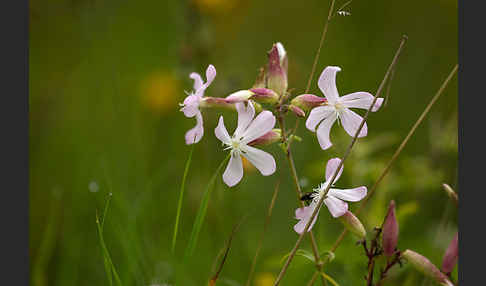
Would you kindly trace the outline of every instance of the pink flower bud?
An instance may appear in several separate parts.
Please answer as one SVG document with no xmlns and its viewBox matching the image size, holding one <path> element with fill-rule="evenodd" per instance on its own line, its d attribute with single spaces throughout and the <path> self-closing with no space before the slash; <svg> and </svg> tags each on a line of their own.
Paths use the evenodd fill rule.
<svg viewBox="0 0 486 286">
<path fill-rule="evenodd" d="M 263 146 L 272 144 L 281 140 L 281 130 L 279 129 L 272 129 L 272 130 L 268 132 L 262 136 L 248 143 L 248 145 L 253 146 Z"/>
<path fill-rule="evenodd" d="M 233 103 L 228 101 L 224 98 L 210 97 L 204 97 L 200 100 L 199 107 L 204 108 L 220 108 L 235 109 L 235 107 Z"/>
<path fill-rule="evenodd" d="M 276 43 L 278 44 L 274 44 L 268 55 L 269 58 L 268 61 L 267 87 L 275 91 L 277 94 L 282 95 L 286 92 L 288 86 L 287 77 L 287 58 L 286 53 L 281 43 Z"/>
<path fill-rule="evenodd" d="M 457 262 L 458 256 L 458 233 L 456 233 L 456 234 L 451 242 L 448 247 L 444 255 L 443 259 L 442 268 L 442 272 L 443 272 L 447 274 L 451 273 L 455 266 Z"/>
<path fill-rule="evenodd" d="M 239 90 L 229 95 L 225 98 L 224 99 L 226 102 L 231 103 L 244 102 L 250 99 L 254 94 L 254 93 L 249 90 Z"/>
<path fill-rule="evenodd" d="M 342 222 L 346 229 L 347 229 L 352 233 L 359 237 L 360 239 L 364 239 L 366 236 L 366 231 L 364 227 L 357 217 L 351 212 L 350 211 L 346 211 L 346 213 L 338 218 L 338 220 Z"/>
<path fill-rule="evenodd" d="M 448 279 L 446 275 L 444 274 L 433 264 L 425 257 L 420 254 L 408 249 L 401 253 L 401 257 L 405 258 L 415 269 L 421 272 L 425 275 L 430 277 L 442 285 L 447 286 L 453 286 L 452 282 Z"/>
<path fill-rule="evenodd" d="M 300 108 L 294 105 L 290 105 L 289 107 L 289 111 L 290 109 L 296 116 L 301 117 L 305 117 L 305 112 Z"/>
<path fill-rule="evenodd" d="M 272 104 L 277 103 L 279 98 L 278 94 L 273 91 L 273 90 L 265 88 L 253 88 L 249 90 L 254 94 L 251 98 L 253 100 L 263 103 L 268 103 Z"/>
<path fill-rule="evenodd" d="M 309 94 L 303 94 L 296 97 L 291 101 L 291 105 L 297 106 L 306 111 L 307 111 L 315 107 L 326 103 L 327 102 L 326 98 L 322 97 L 319 97 L 315 95 Z"/>
<path fill-rule="evenodd" d="M 395 212 L 395 202 L 392 200 L 390 203 L 383 227 L 382 242 L 384 253 L 387 256 L 391 256 L 394 254 L 398 239 L 399 227 L 396 217 Z"/>
</svg>

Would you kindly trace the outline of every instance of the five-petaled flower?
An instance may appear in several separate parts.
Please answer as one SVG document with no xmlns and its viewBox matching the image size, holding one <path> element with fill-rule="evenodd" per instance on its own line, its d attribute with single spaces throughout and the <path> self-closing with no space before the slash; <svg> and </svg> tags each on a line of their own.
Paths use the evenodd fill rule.
<svg viewBox="0 0 486 286">
<path fill-rule="evenodd" d="M 348 108 L 355 108 L 368 109 L 373 101 L 375 96 L 367 92 L 356 92 L 340 97 L 339 96 L 336 85 L 336 75 L 341 69 L 335 66 L 327 66 L 321 74 L 318 81 L 318 85 L 327 100 L 326 104 L 312 109 L 306 122 L 306 127 L 313 132 L 316 132 L 319 143 L 323 150 L 327 149 L 332 146 L 329 136 L 331 128 L 338 118 L 346 132 L 351 136 L 355 136 L 363 118 Z M 377 98 L 371 111 L 376 112 L 383 102 L 383 98 Z M 367 126 L 366 122 L 357 137 L 363 137 L 367 135 Z"/>
<path fill-rule="evenodd" d="M 329 160 L 326 167 L 325 176 L 326 180 L 324 183 L 320 184 L 318 188 L 314 189 L 311 195 L 312 200 L 309 206 L 298 208 L 295 212 L 295 218 L 301 220 L 294 226 L 294 230 L 298 233 L 301 234 L 304 230 L 320 200 L 329 184 L 333 185 L 339 178 L 342 172 L 344 165 L 340 170 L 332 183 L 330 180 L 342 160 L 338 158 L 334 158 Z M 355 202 L 359 201 L 365 197 L 367 193 L 367 188 L 364 186 L 350 189 L 341 189 L 329 188 L 329 190 L 325 196 L 324 203 L 327 207 L 333 217 L 339 217 L 345 214 L 348 209 L 348 205 L 345 201 Z M 308 231 L 312 228 L 316 221 L 318 215 L 317 213 L 308 229 Z"/>
<path fill-rule="evenodd" d="M 197 121 L 195 127 L 187 131 L 185 135 L 185 140 L 187 145 L 197 143 L 200 141 L 204 133 L 203 120 L 201 112 L 199 106 L 203 98 L 205 91 L 215 78 L 216 74 L 216 70 L 213 65 L 209 65 L 206 71 L 206 77 L 208 81 L 204 82 L 199 74 L 194 72 L 188 76 L 194 80 L 193 92 L 189 93 L 183 102 L 181 110 L 185 116 L 190 118 L 195 116 Z"/>
<path fill-rule="evenodd" d="M 267 176 L 273 174 L 276 169 L 276 164 L 272 155 L 266 152 L 250 146 L 249 143 L 271 131 L 275 124 L 276 120 L 274 115 L 269 111 L 263 111 L 254 118 L 255 114 L 255 110 L 251 101 L 248 101 L 246 108 L 243 102 L 235 104 L 238 115 L 238 120 L 237 127 L 232 137 L 230 137 L 224 124 L 223 116 L 220 117 L 218 125 L 215 129 L 215 135 L 226 146 L 225 150 L 230 149 L 231 155 L 227 167 L 223 174 L 223 181 L 230 187 L 236 185 L 241 179 L 243 175 L 243 169 L 241 156 L 243 156 L 255 166 L 259 170 L 262 175 Z"/>
</svg>

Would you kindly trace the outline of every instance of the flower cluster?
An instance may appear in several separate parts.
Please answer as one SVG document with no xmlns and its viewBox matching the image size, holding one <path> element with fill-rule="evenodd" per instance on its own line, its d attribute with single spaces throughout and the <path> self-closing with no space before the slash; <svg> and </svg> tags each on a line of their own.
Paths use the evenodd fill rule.
<svg viewBox="0 0 486 286">
<path fill-rule="evenodd" d="M 216 137 L 222 142 L 223 150 L 229 150 L 230 158 L 222 177 L 225 184 L 231 187 L 239 183 L 243 176 L 243 168 L 242 157 L 246 158 L 264 176 L 272 175 L 276 170 L 276 162 L 271 154 L 255 147 L 286 140 L 285 130 L 275 129 L 276 115 L 282 116 L 289 112 L 299 117 L 307 117 L 305 124 L 306 128 L 317 135 L 317 140 L 322 150 L 331 148 L 330 131 L 336 120 L 350 136 L 355 136 L 363 119 L 350 108 L 369 109 L 372 103 L 376 102 L 370 111 L 377 112 L 383 101 L 382 97 L 375 100 L 373 95 L 367 92 L 356 92 L 340 97 L 336 85 L 336 75 L 341 69 L 336 66 L 328 66 L 322 71 L 317 84 L 325 97 L 309 94 L 301 94 L 289 100 L 291 96 L 288 90 L 288 59 L 286 51 L 281 43 L 276 43 L 268 53 L 268 62 L 265 68 L 261 69 L 253 86 L 247 89 L 238 90 L 225 97 L 208 97 L 203 95 L 216 76 L 216 69 L 210 64 L 206 71 L 206 83 L 197 72 L 189 75 L 194 81 L 193 91 L 184 99 L 181 110 L 186 117 L 196 117 L 196 126 L 188 131 L 185 136 L 186 144 L 193 144 L 200 141 L 204 133 L 202 110 L 206 108 L 224 107 L 237 111 L 238 121 L 234 133 L 230 136 L 225 125 L 223 116 L 220 117 L 214 132 Z M 295 210 L 295 216 L 299 221 L 293 228 L 298 233 L 302 233 L 321 198 L 333 217 L 337 218 L 345 215 L 348 211 L 348 202 L 355 202 L 365 198 L 368 189 L 364 186 L 348 189 L 338 189 L 333 187 L 341 175 L 342 167 L 332 182 L 331 179 L 341 162 L 339 158 L 333 158 L 327 163 L 325 174 L 325 182 L 321 184 L 308 195 L 310 205 Z M 365 122 L 357 137 L 367 136 L 367 126 Z M 309 228 L 311 229 L 317 218 L 317 214 Z"/>
</svg>

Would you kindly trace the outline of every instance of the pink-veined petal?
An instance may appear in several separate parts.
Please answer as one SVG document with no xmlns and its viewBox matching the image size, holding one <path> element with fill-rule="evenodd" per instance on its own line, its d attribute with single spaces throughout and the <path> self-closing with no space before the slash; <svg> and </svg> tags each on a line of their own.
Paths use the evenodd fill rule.
<svg viewBox="0 0 486 286">
<path fill-rule="evenodd" d="M 296 209 L 295 214 L 296 219 L 297 219 L 301 220 L 296 224 L 295 224 L 293 228 L 298 234 L 302 234 L 304 230 L 306 225 L 310 219 L 314 210 L 316 206 L 316 204 L 312 203 L 311 205 Z M 308 231 L 310 231 L 314 225 L 317 219 L 319 212 L 318 210 L 318 212 L 314 218 L 314 219 L 308 229 Z"/>
<path fill-rule="evenodd" d="M 199 113 L 196 113 L 196 126 L 193 128 L 187 131 L 185 135 L 185 140 L 187 145 L 198 143 L 201 139 L 204 133 L 203 122 L 202 116 L 201 112 L 197 112 Z"/>
<path fill-rule="evenodd" d="M 235 105 L 238 115 L 238 121 L 237 128 L 234 133 L 234 137 L 238 138 L 243 134 L 253 119 L 255 114 L 255 110 L 253 105 L 249 100 L 245 108 L 245 103 L 241 102 L 236 103 Z"/>
<path fill-rule="evenodd" d="M 319 106 L 312 109 L 306 121 L 306 128 L 315 133 L 317 125 L 324 119 L 328 117 L 334 113 L 335 112 L 335 108 L 331 106 Z"/>
<path fill-rule="evenodd" d="M 270 111 L 266 110 L 258 114 L 258 115 L 249 125 L 246 129 L 241 135 L 243 138 L 242 143 L 248 143 L 262 136 L 271 130 L 272 130 L 275 125 L 276 120 L 274 115 Z"/>
<path fill-rule="evenodd" d="M 193 88 L 195 91 L 201 88 L 203 85 L 204 84 L 202 79 L 200 75 L 198 73 L 194 72 L 193 72 L 188 76 L 195 81 L 194 82 Z"/>
<path fill-rule="evenodd" d="M 239 183 L 243 176 L 243 169 L 242 160 L 240 156 L 237 152 L 232 152 L 231 155 L 229 162 L 223 174 L 223 180 L 230 188 L 238 183 Z"/>
<path fill-rule="evenodd" d="M 354 112 L 346 108 L 339 112 L 339 114 L 342 125 L 345 130 L 350 136 L 354 137 L 363 119 L 361 116 Z M 367 126 L 366 122 L 365 122 L 359 134 L 358 138 L 365 137 L 367 134 Z"/>
<path fill-rule="evenodd" d="M 370 106 L 374 99 L 373 95 L 367 92 L 356 92 L 340 97 L 339 101 L 344 107 L 349 108 L 354 108 L 369 109 Z M 376 112 L 381 106 L 383 102 L 384 98 L 377 98 L 376 102 L 371 110 L 372 112 Z"/>
<path fill-rule="evenodd" d="M 211 84 L 214 79 L 216 75 L 216 70 L 215 68 L 211 63 L 206 70 L 206 78 L 207 80 L 205 84 L 204 84 L 206 88 Z"/>
<path fill-rule="evenodd" d="M 223 116 L 220 116 L 218 124 L 216 128 L 215 129 L 215 135 L 218 139 L 224 143 L 230 144 L 231 139 L 224 124 L 224 121 Z"/>
<path fill-rule="evenodd" d="M 321 149 L 325 150 L 331 147 L 333 145 L 332 144 L 330 140 L 330 131 L 333 125 L 337 118 L 336 114 L 332 112 L 332 114 L 323 120 L 318 127 L 316 131 L 316 133 Z"/>
<path fill-rule="evenodd" d="M 325 174 L 326 181 L 329 181 L 333 175 L 339 165 L 341 161 L 341 159 L 339 158 L 334 158 L 332 159 L 331 159 L 327 162 Z M 340 177 L 343 171 L 344 167 L 344 165 L 343 165 L 336 176 L 333 183 L 337 181 Z"/>
<path fill-rule="evenodd" d="M 324 198 L 324 203 L 327 207 L 333 217 L 336 218 L 341 216 L 345 214 L 348 209 L 348 204 L 332 196 L 328 196 L 325 200 Z"/>
<path fill-rule="evenodd" d="M 266 152 L 256 148 L 250 146 L 246 146 L 242 155 L 247 159 L 259 170 L 262 175 L 266 176 L 270 175 L 274 173 L 276 169 L 276 163 L 272 155 Z"/>
<path fill-rule="evenodd" d="M 331 188 L 328 193 L 329 196 L 332 196 L 342 200 L 353 202 L 356 202 L 361 200 L 365 197 L 367 193 L 367 189 L 364 185 L 360 187 L 349 189 L 337 189 Z"/>
<path fill-rule="evenodd" d="M 318 81 L 318 85 L 321 90 L 330 104 L 332 104 L 336 103 L 339 97 L 339 96 L 336 85 L 336 73 L 340 71 L 341 71 L 340 67 L 334 66 L 327 66 L 323 71 L 320 76 Z"/>
</svg>

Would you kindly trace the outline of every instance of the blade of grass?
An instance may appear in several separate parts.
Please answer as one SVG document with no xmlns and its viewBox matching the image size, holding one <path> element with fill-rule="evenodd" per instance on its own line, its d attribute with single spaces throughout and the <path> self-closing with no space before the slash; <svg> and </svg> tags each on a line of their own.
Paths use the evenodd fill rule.
<svg viewBox="0 0 486 286">
<path fill-rule="evenodd" d="M 96 214 L 96 221 L 99 239 L 102 250 L 102 256 L 103 254 L 105 268 L 109 282 L 109 286 L 113 284 L 112 280 L 114 276 L 117 285 L 122 286 L 122 284 L 118 274 L 113 264 L 108 250 L 104 241 L 103 233 L 103 229 L 106 216 L 108 209 L 112 196 L 111 192 L 105 205 L 102 221 L 100 222 L 99 216 L 97 211 Z"/>
<path fill-rule="evenodd" d="M 188 246 L 186 250 L 184 259 L 186 260 L 192 256 L 195 246 L 196 246 L 200 230 L 204 221 L 207 210 L 207 206 L 209 202 L 209 197 L 213 189 L 214 184 L 215 180 L 221 169 L 224 165 L 230 158 L 231 154 L 228 155 L 221 163 L 211 178 L 207 186 L 205 191 L 195 220 L 193 226 L 190 237 Z"/>
<path fill-rule="evenodd" d="M 192 144 L 187 161 L 186 162 L 181 185 L 177 210 L 173 236 L 172 245 L 172 251 L 174 254 L 177 239 L 177 235 L 180 216 L 182 207 L 182 203 L 185 189 L 185 184 L 190 164 L 191 164 L 192 156 L 195 144 Z"/>
</svg>

